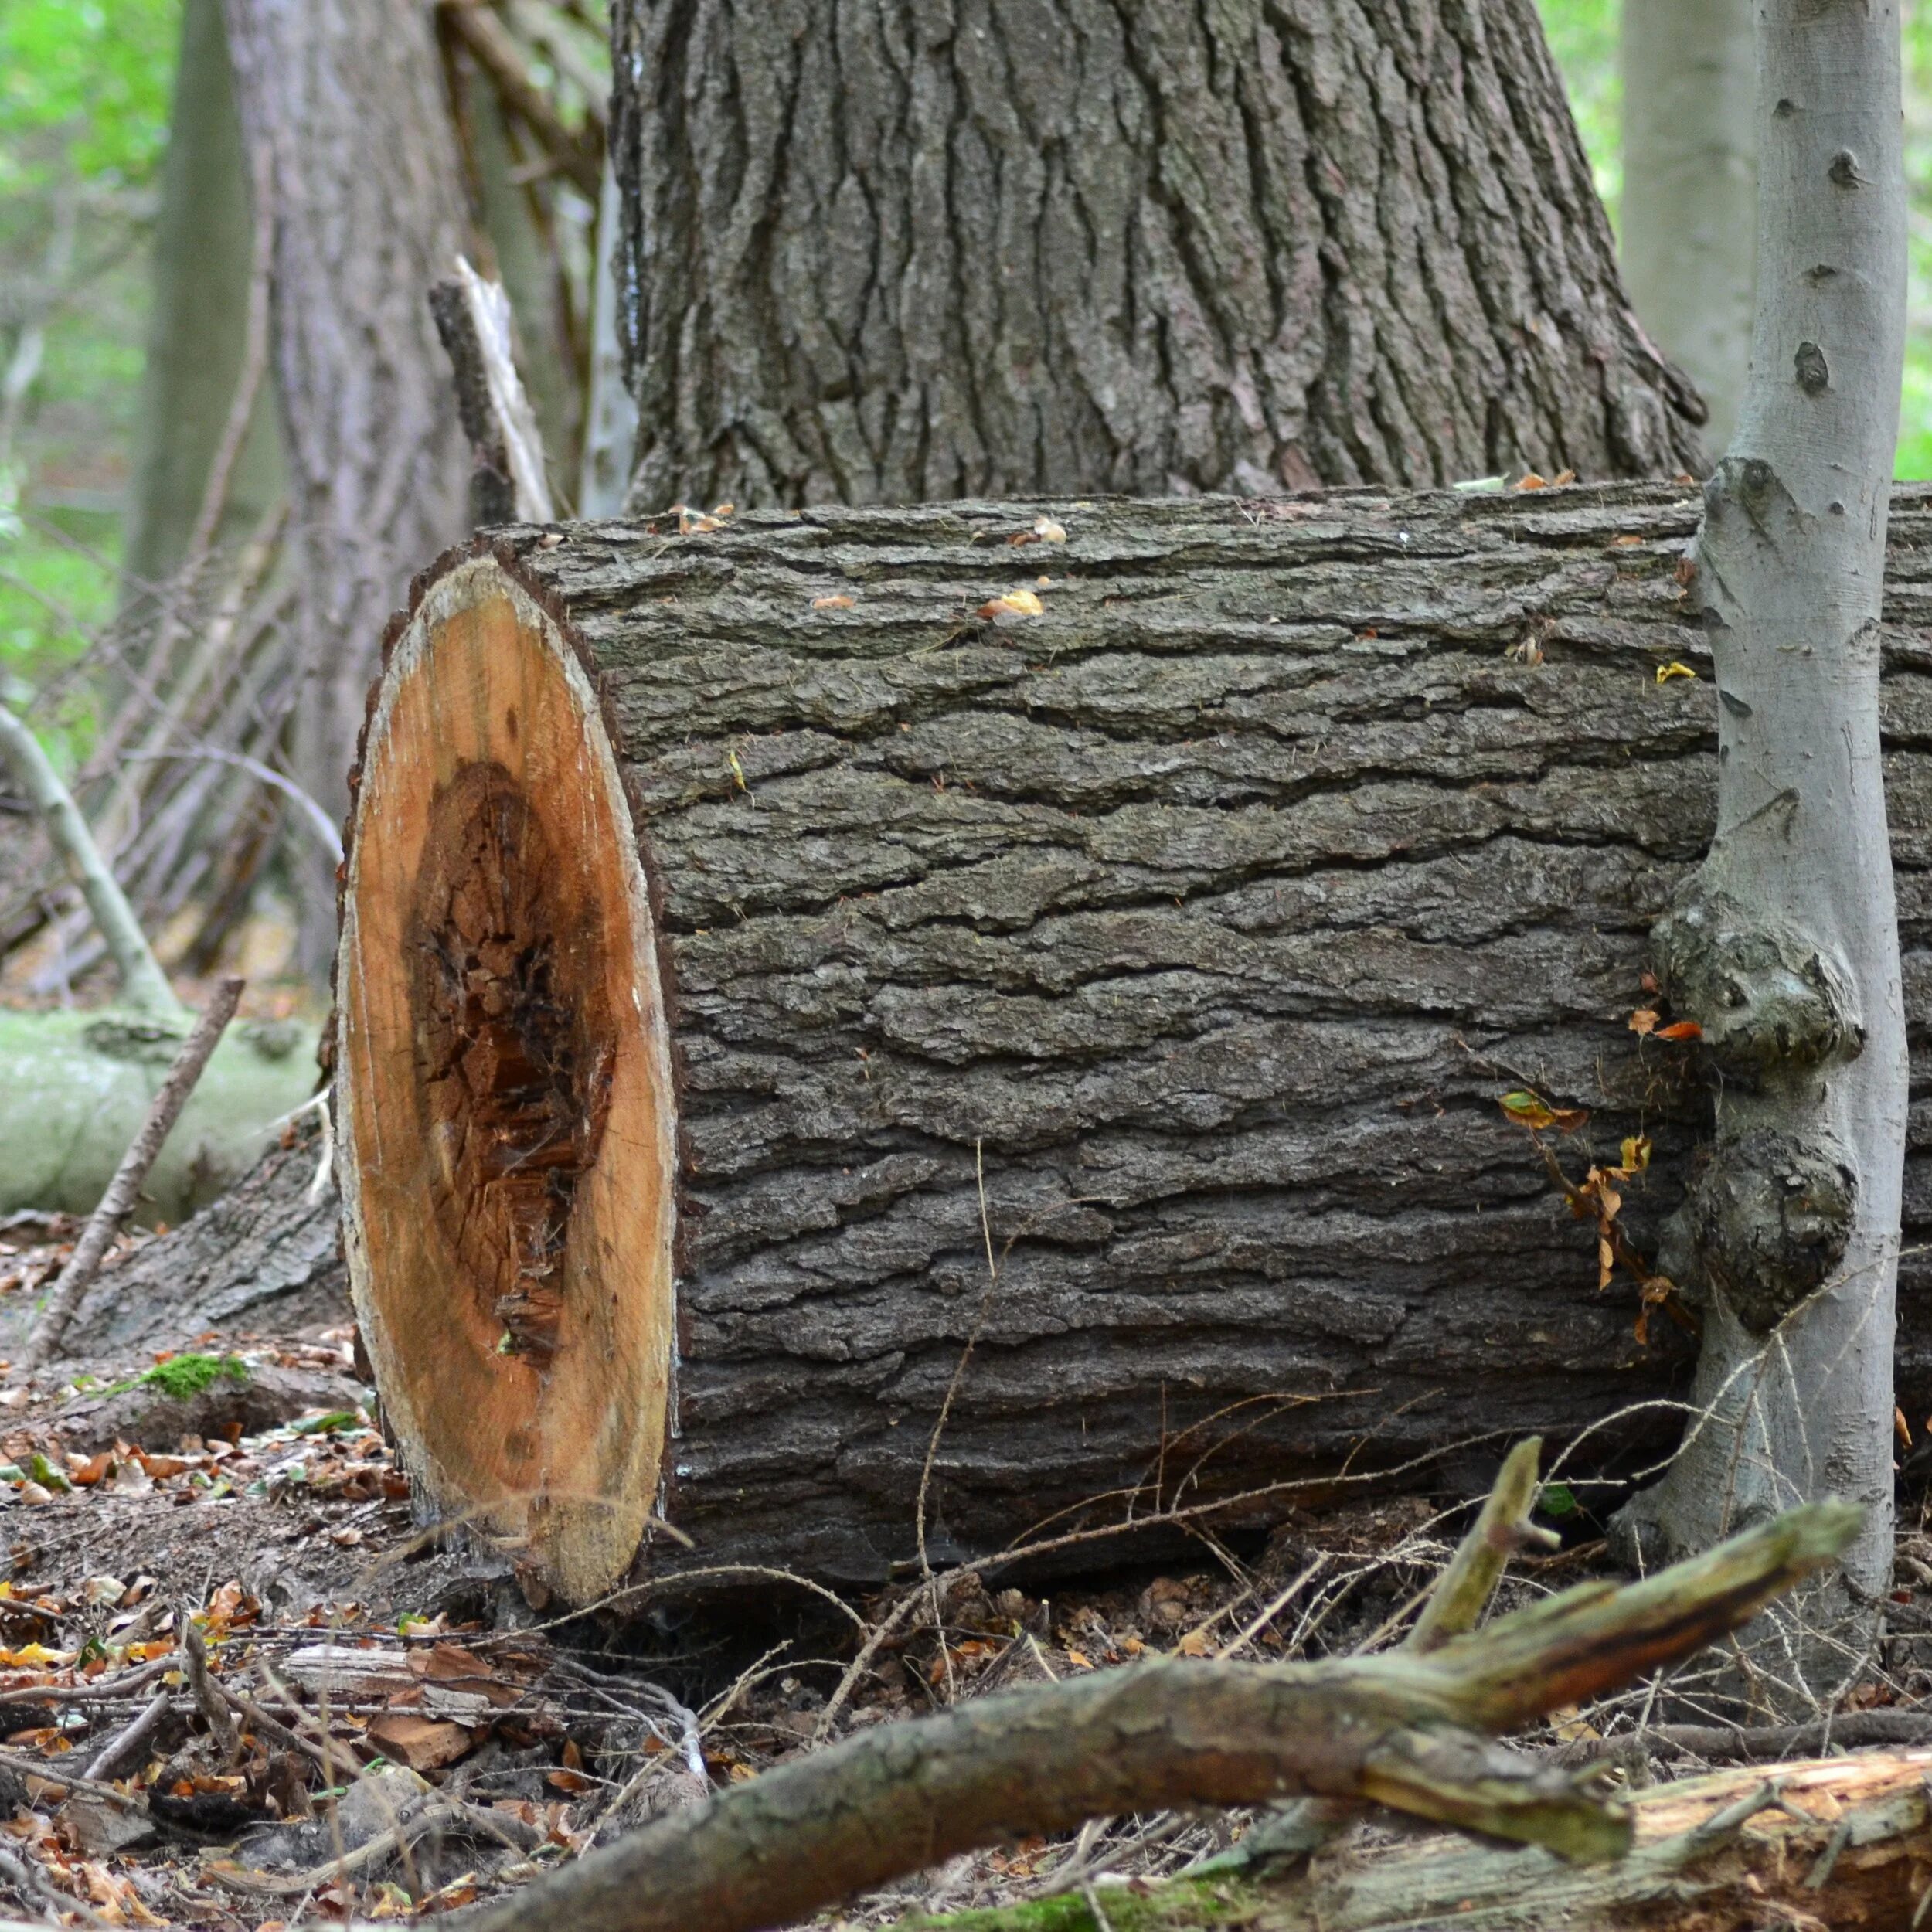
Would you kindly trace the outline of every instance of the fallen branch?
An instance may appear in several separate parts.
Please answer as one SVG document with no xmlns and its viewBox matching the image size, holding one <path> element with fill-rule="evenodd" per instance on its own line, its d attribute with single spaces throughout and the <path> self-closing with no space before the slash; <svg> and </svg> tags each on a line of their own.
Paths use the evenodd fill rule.
<svg viewBox="0 0 1932 1932">
<path fill-rule="evenodd" d="M 784 1923 L 917 1867 L 1013 1838 L 1070 1830 L 1090 1818 L 1169 1806 L 1250 1804 L 1300 1794 L 1366 1799 L 1428 1818 L 1590 1859 L 1617 1855 L 1630 1842 L 1628 1813 L 1587 1796 L 1578 1784 L 1478 1737 L 1621 1685 L 1729 1631 L 1845 1547 L 1861 1521 L 1855 1506 L 1813 1504 L 1628 1589 L 1588 1583 L 1422 1655 L 1411 1650 L 1321 1664 L 1272 1666 L 1165 1658 L 969 1703 L 930 1718 L 881 1727 L 722 1793 L 692 1811 L 661 1820 L 507 1900 L 451 1920 L 465 1932 L 568 1925 L 573 1932 L 747 1932 Z"/>
<path fill-rule="evenodd" d="M 179 1051 L 142 1124 L 87 1223 L 30 1335 L 18 1366 L 22 1373 L 32 1373 L 55 1352 L 117 1232 L 135 1206 L 143 1182 L 236 1009 L 245 981 L 237 977 L 223 979 Z"/>
<path fill-rule="evenodd" d="M 79 886 L 121 978 L 124 997 L 130 1005 L 163 1016 L 175 1017 L 183 1011 L 77 805 L 29 728 L 9 708 L 0 704 L 0 750 L 46 825 L 49 838 Z"/>
<path fill-rule="evenodd" d="M 452 367 L 461 424 L 473 450 L 472 515 L 479 526 L 514 521 L 548 522 L 555 513 L 546 474 L 541 434 L 515 364 L 510 304 L 502 286 L 479 275 L 466 259 L 458 257 L 455 276 L 434 283 L 428 294 L 428 304 Z"/>
<path fill-rule="evenodd" d="M 86 1767 L 85 1777 L 91 1780 L 105 1780 L 137 1751 L 154 1733 L 172 1701 L 172 1691 L 165 1688 L 158 1692 L 133 1720 L 111 1736 Z"/>
<path fill-rule="evenodd" d="M 1416 1654 L 1428 1654 L 1475 1628 L 1488 1605 L 1512 1555 L 1531 1544 L 1548 1545 L 1560 1540 L 1529 1521 L 1539 1492 L 1539 1473 L 1541 1438 L 1532 1437 L 1518 1444 L 1510 1452 L 1477 1517 L 1437 1580 L 1403 1647 Z M 1363 1808 L 1358 1800 L 1305 1798 L 1266 1815 L 1216 1866 L 1282 1862 L 1306 1857 L 1328 1843 L 1360 1816 Z"/>
<path fill-rule="evenodd" d="M 215 1684 L 209 1668 L 205 1639 L 192 1621 L 188 1606 L 185 1603 L 178 1608 L 176 1618 L 185 1673 L 196 1702 L 200 1709 L 217 1748 L 221 1770 L 231 1770 L 240 1754 L 240 1736 L 229 1706 Z"/>
</svg>

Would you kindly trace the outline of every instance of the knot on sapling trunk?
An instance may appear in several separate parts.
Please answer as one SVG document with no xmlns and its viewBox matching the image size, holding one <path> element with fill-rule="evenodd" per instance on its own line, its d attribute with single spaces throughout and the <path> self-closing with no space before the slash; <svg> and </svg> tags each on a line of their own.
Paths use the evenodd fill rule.
<svg viewBox="0 0 1932 1932">
<path fill-rule="evenodd" d="M 1757 1084 L 1770 1076 L 1811 1068 L 1832 1059 L 1855 1057 L 1862 1047 L 1863 1032 L 1854 1009 L 1850 978 L 1838 963 L 1819 947 L 1752 913 L 1724 893 L 1708 889 L 1699 875 L 1693 877 L 1653 934 L 1653 947 L 1662 984 L 1677 1012 L 1696 1022 L 1713 1064 L 1728 1080 Z"/>
<path fill-rule="evenodd" d="M 1845 1252 L 1856 1205 L 1858 1179 L 1846 1150 L 1824 1136 L 1805 1140 L 1774 1130 L 1759 1128 L 1721 1141 L 1685 1205 L 1685 1216 L 1702 1277 L 1722 1293 L 1747 1329 L 1767 1333 L 1827 1281 Z"/>
</svg>

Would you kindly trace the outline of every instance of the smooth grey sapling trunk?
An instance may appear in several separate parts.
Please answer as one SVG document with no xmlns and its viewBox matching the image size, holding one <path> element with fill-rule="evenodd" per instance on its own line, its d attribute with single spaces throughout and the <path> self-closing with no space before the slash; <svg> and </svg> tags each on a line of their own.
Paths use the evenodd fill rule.
<svg viewBox="0 0 1932 1932">
<path fill-rule="evenodd" d="M 1736 425 L 1750 364 L 1756 262 L 1757 128 L 1752 0 L 1624 0 L 1621 28 L 1623 181 L 1619 237 L 1619 263 L 1638 316 L 1659 348 L 1692 379 L 1710 411 L 1705 446 L 1714 454 L 1726 447 Z"/>
<path fill-rule="evenodd" d="M 1862 1502 L 1868 1513 L 1842 1573 L 1808 1592 L 1759 1696 L 1801 1702 L 1855 1669 L 1891 1574 L 1894 1294 L 1907 1096 L 1906 1049 L 1879 733 L 1879 614 L 1902 363 L 1905 279 L 1898 11 L 1890 0 L 1764 0 L 1759 11 L 1760 278 L 1750 379 L 1736 440 L 1707 485 L 1694 591 L 1713 648 L 1719 699 L 1719 828 L 1710 852 L 1655 933 L 1656 955 L 1675 1014 L 1699 1022 L 1716 1087 L 1715 1145 L 1664 1264 L 1696 1289 L 1706 1327 L 1690 1434 L 1665 1480 L 1631 1505 L 1624 1526 L 1653 1560 L 1705 1546 L 1797 1500 L 1834 1494 Z"/>
</svg>

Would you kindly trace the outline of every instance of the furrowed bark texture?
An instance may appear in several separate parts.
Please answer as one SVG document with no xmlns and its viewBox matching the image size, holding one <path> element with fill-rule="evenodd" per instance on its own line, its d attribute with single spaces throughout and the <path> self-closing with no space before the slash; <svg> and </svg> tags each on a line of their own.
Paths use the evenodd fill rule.
<svg viewBox="0 0 1932 1932">
<path fill-rule="evenodd" d="M 1593 1117 L 1553 1149 L 1573 1182 L 1641 1131 L 1657 1150 L 1623 1210 L 1636 1247 L 1652 1253 L 1709 1112 L 1696 1049 L 1633 1034 L 1651 927 L 1709 839 L 1716 772 L 1713 687 L 1659 668 L 1709 665 L 1678 573 L 1701 506 L 1693 489 L 1623 486 L 1539 495 L 1037 503 L 745 515 L 709 535 L 632 522 L 521 530 L 445 561 L 402 639 L 420 635 L 434 594 L 459 613 L 537 597 L 593 668 L 648 871 L 677 1088 L 679 1367 L 662 1510 L 699 1548 L 652 1545 L 653 1562 L 774 1561 L 859 1578 L 908 1555 L 934 1421 L 974 1339 L 931 1468 L 926 1525 L 934 1560 L 999 1548 L 1083 1498 L 1110 1498 L 1047 1535 L 1332 1471 L 1352 1451 L 1378 1468 L 1532 1431 L 1563 1437 L 1673 1388 L 1687 1345 L 1661 1315 L 1639 1346 L 1632 1288 L 1597 1292 L 1593 1231 L 1575 1223 L 1498 1095 L 1524 1085 Z M 1915 489 L 1894 515 L 1887 648 L 1892 790 L 1916 1014 L 1929 1019 L 1932 517 Z M 349 983 L 338 986 L 345 1192 L 358 1179 L 352 1060 L 379 1045 Z M 432 1382 L 451 1334 L 440 1273 L 397 1347 Z M 405 1131 L 386 1185 L 419 1207 L 451 1183 Z M 399 739 L 379 706 L 364 759 L 426 769 L 446 725 Z M 1660 1406 L 1600 1433 L 1589 1453 L 1668 1444 L 1679 1417 Z M 1908 1245 L 1932 1233 L 1932 1162 L 1918 1155 L 1906 1209 Z M 406 1124 L 413 1035 L 399 1020 L 387 1120 Z M 1932 1396 L 1932 1352 L 1911 1342 L 1903 1362 L 1913 1414 Z M 345 911 L 369 928 L 400 913 L 358 900 L 356 822 Z M 1025 590 L 1042 614 L 977 615 L 996 596 Z M 1068 540 L 1012 544 L 1049 515 Z"/>
<path fill-rule="evenodd" d="M 901 502 L 1053 492 L 1261 493 L 1323 482 L 1426 485 L 1525 467 L 1600 479 L 1699 469 L 1702 403 L 1663 362 L 1630 312 L 1604 215 L 1531 0 L 1421 0 L 1397 10 L 1340 0 L 1243 0 L 1215 10 L 1135 0 L 824 8 L 801 0 L 620 0 L 614 10 L 614 152 L 626 209 L 620 260 L 630 375 L 641 417 L 631 505 Z"/>
<path fill-rule="evenodd" d="M 1704 440 L 1713 454 L 1727 447 L 1737 420 L 1750 365 L 1757 249 L 1757 133 L 1753 11 L 1749 0 L 1625 0 L 1621 18 L 1623 185 L 1619 236 L 1622 273 L 1639 317 L 1656 343 L 1696 383 L 1710 411 Z"/>
<path fill-rule="evenodd" d="M 465 530 L 468 464 L 443 354 L 426 304 L 429 286 L 450 270 L 466 239 L 459 167 L 427 11 L 409 0 L 226 0 L 226 19 L 245 141 L 268 155 L 276 230 L 273 264 L 274 362 L 301 539 L 303 696 L 294 719 L 294 777 L 332 812 L 339 811 L 377 638 L 413 566 Z M 304 954 L 318 970 L 328 955 L 328 868 L 305 845 L 294 847 L 305 880 Z"/>
<path fill-rule="evenodd" d="M 123 1359 L 143 1348 L 180 1347 L 184 1338 L 212 1331 L 222 1335 L 286 1335 L 343 1325 L 352 1318 L 341 1253 L 338 1200 L 332 1182 L 315 1188 L 318 1168 L 326 1154 L 318 1122 L 312 1114 L 300 1121 L 219 1199 L 170 1232 L 130 1252 L 105 1269 L 83 1303 L 66 1339 L 66 1354 L 73 1357 Z"/>
<path fill-rule="evenodd" d="M 1718 830 L 1709 859 L 1684 886 L 1657 939 L 1666 984 L 1682 1011 L 1702 1023 L 1710 1061 L 1722 1078 L 1713 1153 L 1679 1226 L 1678 1272 L 1700 1288 L 1706 1318 L 1696 1396 L 1716 1414 L 1659 1488 L 1634 1505 L 1627 1528 L 1665 1555 L 1694 1548 L 1801 1498 L 1832 1493 L 1866 1502 L 1868 1527 L 1845 1571 L 1797 1608 L 1824 1646 L 1799 1648 L 1820 1684 L 1790 1689 L 1795 1702 L 1849 1668 L 1891 1580 L 1894 1293 L 1908 1102 L 1907 1043 L 1880 739 L 1881 607 L 1904 329 L 1906 207 L 1900 145 L 1900 25 L 1894 6 L 1818 9 L 1806 0 L 1771 0 L 1760 22 L 1760 287 L 1750 388 L 1736 441 L 1708 484 L 1695 585 L 1719 688 Z"/>
</svg>

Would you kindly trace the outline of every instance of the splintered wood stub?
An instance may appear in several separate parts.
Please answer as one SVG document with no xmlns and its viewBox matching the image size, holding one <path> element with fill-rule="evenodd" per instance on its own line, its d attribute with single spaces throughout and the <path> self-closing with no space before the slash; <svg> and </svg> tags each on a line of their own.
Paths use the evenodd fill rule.
<svg viewBox="0 0 1932 1932">
<path fill-rule="evenodd" d="M 659 1484 L 671 1377 L 673 1100 L 651 915 L 634 831 L 590 681 L 556 623 L 488 556 L 449 571 L 425 597 L 392 651 L 372 709 L 352 824 L 337 997 L 345 1236 L 352 1290 L 384 1400 L 430 1514 L 464 1519 L 504 1539 L 563 1595 L 580 1601 L 608 1587 L 634 1554 Z"/>
</svg>

